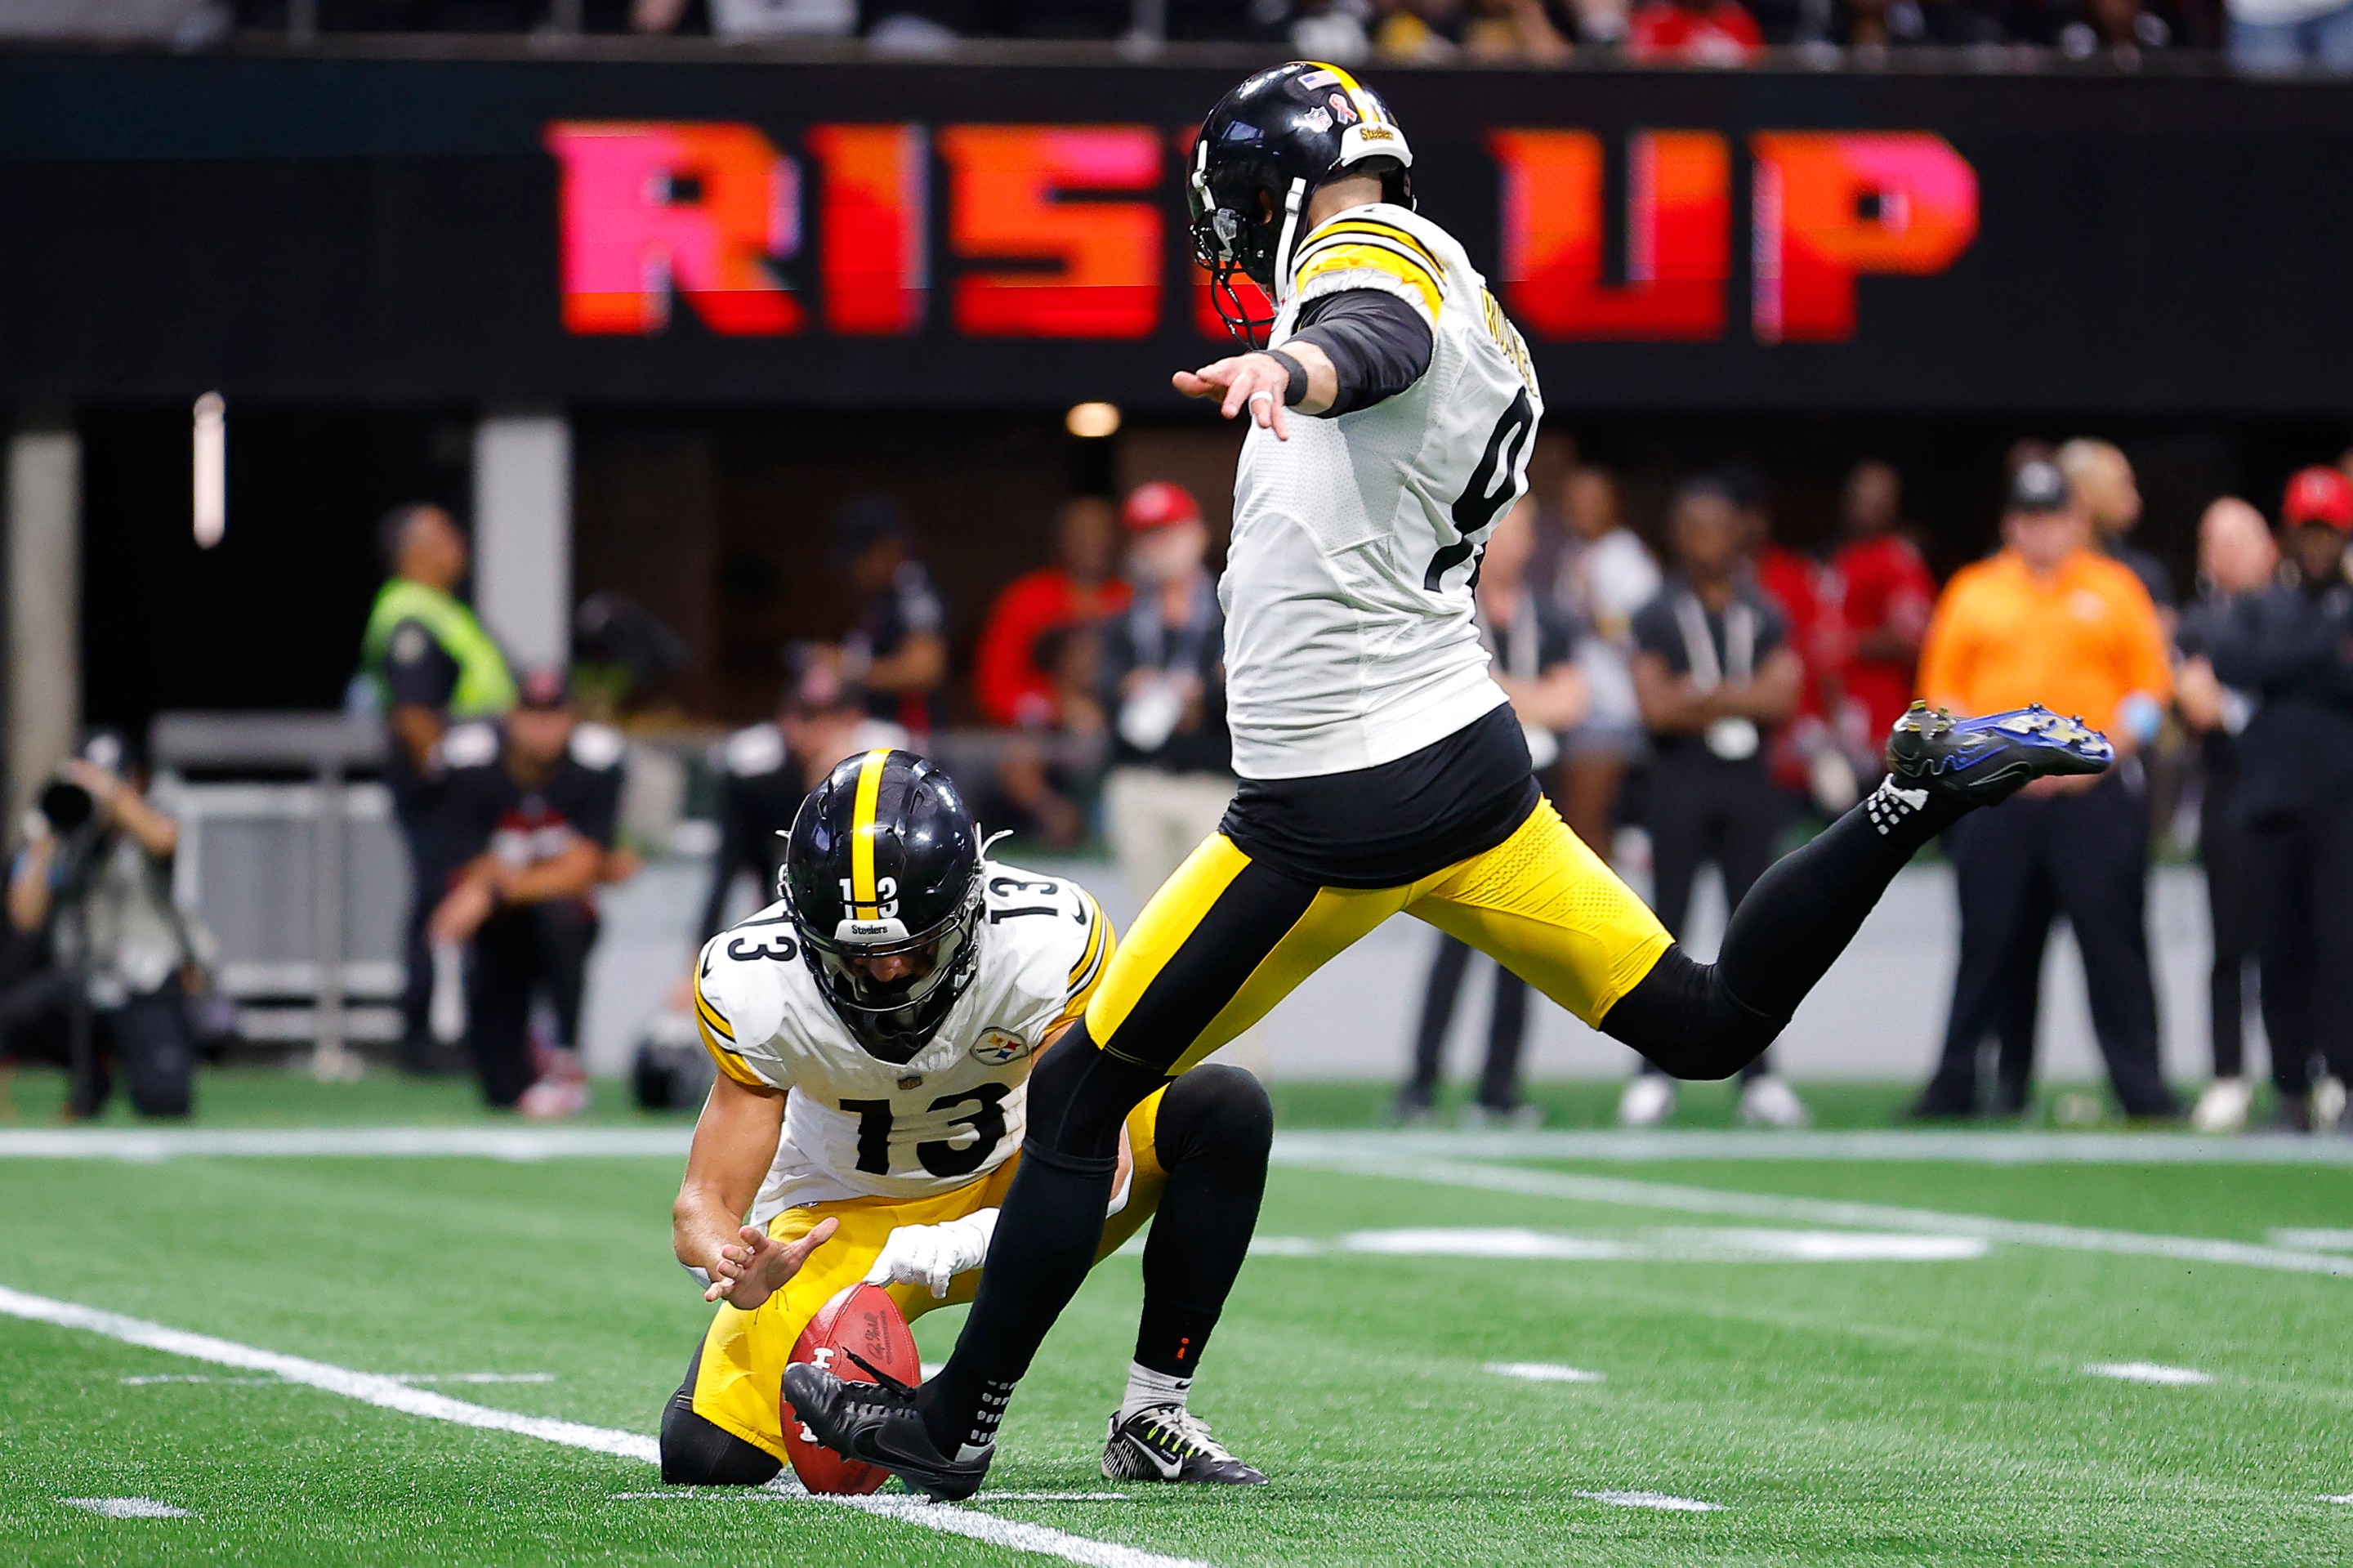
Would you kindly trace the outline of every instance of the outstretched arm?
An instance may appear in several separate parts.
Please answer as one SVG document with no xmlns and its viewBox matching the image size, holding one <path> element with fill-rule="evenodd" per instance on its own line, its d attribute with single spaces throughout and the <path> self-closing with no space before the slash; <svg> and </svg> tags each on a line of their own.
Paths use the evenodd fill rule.
<svg viewBox="0 0 2353 1568">
<path fill-rule="evenodd" d="M 1372 406 L 1409 387 L 1429 369 L 1435 344 L 1429 323 L 1398 297 L 1376 290 L 1351 289 L 1315 298 L 1300 310 L 1298 328 L 1278 348 L 1236 356 L 1172 377 L 1176 389 L 1189 397 L 1219 397 L 1223 415 L 1231 419 L 1247 408 L 1255 423 L 1287 440 L 1286 408 L 1312 416 L 1345 414 Z"/>
<path fill-rule="evenodd" d="M 705 1300 L 727 1300 L 743 1310 L 754 1310 L 797 1275 L 807 1256 L 832 1236 L 838 1223 L 828 1217 L 792 1245 L 779 1243 L 761 1228 L 743 1224 L 763 1177 L 774 1159 L 784 1119 L 786 1095 L 782 1090 L 748 1086 L 721 1073 L 698 1121 L 682 1184 L 673 1206 L 673 1252 L 684 1266 L 703 1270 L 710 1279 Z"/>
</svg>

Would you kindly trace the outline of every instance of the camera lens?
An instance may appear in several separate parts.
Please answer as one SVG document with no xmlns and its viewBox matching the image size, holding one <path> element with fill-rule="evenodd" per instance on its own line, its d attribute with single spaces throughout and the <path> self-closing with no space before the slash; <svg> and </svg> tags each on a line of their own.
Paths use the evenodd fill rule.
<svg viewBox="0 0 2353 1568">
<path fill-rule="evenodd" d="M 94 800 L 86 789 L 67 779 L 54 779 L 44 788 L 37 800 L 37 810 L 54 832 L 61 835 L 69 834 L 86 824 L 94 813 Z"/>
</svg>

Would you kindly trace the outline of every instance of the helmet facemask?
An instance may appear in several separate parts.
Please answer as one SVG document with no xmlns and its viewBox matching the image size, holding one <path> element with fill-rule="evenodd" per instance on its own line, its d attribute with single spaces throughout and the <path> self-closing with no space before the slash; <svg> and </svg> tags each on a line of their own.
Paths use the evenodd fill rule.
<svg viewBox="0 0 2353 1568">
<path fill-rule="evenodd" d="M 1196 142 L 1194 168 L 1186 185 L 1195 260 L 1210 273 L 1211 303 L 1233 337 L 1253 348 L 1264 347 L 1275 320 L 1272 313 L 1256 313 L 1234 283 L 1237 272 L 1256 283 L 1268 300 L 1277 298 L 1279 278 L 1293 240 L 1306 194 L 1305 181 L 1293 179 L 1286 195 L 1280 233 L 1270 239 L 1271 220 L 1261 206 L 1273 206 L 1272 194 L 1257 185 L 1220 192 L 1210 187 L 1208 139 Z"/>
<path fill-rule="evenodd" d="M 964 900 L 954 913 L 923 932 L 846 936 L 848 927 L 895 926 L 897 922 L 847 921 L 830 937 L 798 918 L 804 954 L 827 1001 L 867 1054 L 894 1065 L 903 1065 L 924 1048 L 969 984 L 976 969 L 982 895 L 980 878 L 976 875 Z M 883 980 L 874 972 L 877 967 L 903 968 L 903 971 Z M 904 965 L 883 964 L 895 959 Z"/>
</svg>

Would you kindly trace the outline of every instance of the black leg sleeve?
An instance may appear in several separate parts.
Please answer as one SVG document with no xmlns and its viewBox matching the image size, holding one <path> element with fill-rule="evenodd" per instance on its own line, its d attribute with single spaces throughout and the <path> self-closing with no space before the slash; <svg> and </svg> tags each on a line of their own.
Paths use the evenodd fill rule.
<svg viewBox="0 0 2353 1568">
<path fill-rule="evenodd" d="M 1240 1068 L 1211 1064 L 1178 1077 L 1160 1102 L 1154 1141 L 1167 1181 L 1147 1239 L 1143 1266 L 1145 1301 L 1134 1359 L 1138 1363 L 1169 1376 L 1190 1377 L 1246 1256 L 1263 1194 L 1273 1125 L 1271 1102 L 1259 1080 Z"/>
<path fill-rule="evenodd" d="M 1098 1248 L 1113 1189 L 1119 1130 L 1128 1112 L 1165 1081 L 1156 1071 L 1126 1063 L 1098 1049 L 1082 1020 L 1048 1053 L 1029 1082 L 1028 1130 L 1019 1168 L 1008 1191 L 975 1301 L 948 1364 L 921 1391 L 920 1406 L 934 1441 L 946 1453 L 989 1441 L 1011 1386 L 1025 1373 L 1043 1337 L 1083 1281 Z"/>
<path fill-rule="evenodd" d="M 1868 801 L 1847 811 L 1810 842 L 1770 865 L 1732 911 L 1717 964 L 1725 983 L 1742 1004 L 1783 1024 L 1849 943 L 1894 877 L 1917 850 L 1961 813 L 1939 800 L 1889 829 L 1873 821 Z"/>
<path fill-rule="evenodd" d="M 776 1478 L 783 1466 L 775 1457 L 723 1429 L 694 1412 L 691 1404 L 702 1350 L 699 1342 L 682 1383 L 665 1405 L 660 1425 L 659 1446 L 662 1480 L 669 1486 L 760 1486 Z"/>
</svg>

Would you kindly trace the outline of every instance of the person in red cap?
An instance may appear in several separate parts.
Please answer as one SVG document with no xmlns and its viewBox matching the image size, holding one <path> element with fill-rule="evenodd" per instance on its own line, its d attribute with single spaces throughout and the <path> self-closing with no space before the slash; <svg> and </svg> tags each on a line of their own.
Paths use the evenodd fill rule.
<svg viewBox="0 0 2353 1568">
<path fill-rule="evenodd" d="M 2220 683 L 2253 694 L 2256 705 L 2239 737 L 2240 775 L 2234 804 L 2248 832 L 2248 884 L 2260 920 L 2257 940 L 2262 1010 L 2281 1099 L 2276 1120 L 2285 1131 L 2320 1130 L 2323 1118 L 2353 1132 L 2342 1107 L 2327 1118 L 2316 1118 L 2310 1063 L 2319 1054 L 2338 1084 L 2353 1082 L 2353 587 L 2345 567 L 2353 527 L 2353 482 L 2337 469 L 2315 465 L 2295 474 L 2286 487 L 2280 522 L 2288 570 L 2283 586 L 2233 602 L 2210 630 L 2209 657 Z"/>
<path fill-rule="evenodd" d="M 1061 719 L 1061 696 L 1044 652 L 1054 633 L 1078 624 L 1096 621 L 1127 608 L 1130 587 L 1113 574 L 1119 547 L 1117 519 L 1111 503 L 1102 496 L 1080 495 L 1064 502 L 1057 519 L 1057 562 L 1020 576 L 1006 586 L 990 607 L 976 650 L 974 690 L 977 705 L 987 723 L 1008 728 L 1053 728 Z"/>
<path fill-rule="evenodd" d="M 1127 576 L 1135 591 L 1132 607 L 1105 624 L 1098 688 L 1113 733 L 1113 764 L 1103 788 L 1106 828 L 1122 874 L 1136 900 L 1146 899 L 1219 824 L 1235 788 L 1224 703 L 1223 627 L 1214 580 L 1205 566 L 1210 536 L 1194 496 L 1179 484 L 1157 480 L 1136 487 L 1126 498 L 1122 514 L 1128 537 Z"/>
</svg>

